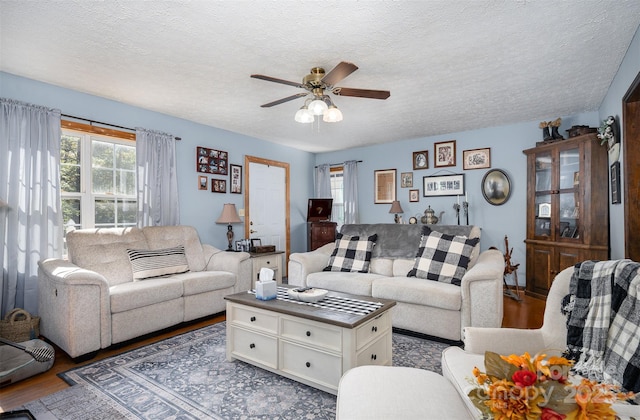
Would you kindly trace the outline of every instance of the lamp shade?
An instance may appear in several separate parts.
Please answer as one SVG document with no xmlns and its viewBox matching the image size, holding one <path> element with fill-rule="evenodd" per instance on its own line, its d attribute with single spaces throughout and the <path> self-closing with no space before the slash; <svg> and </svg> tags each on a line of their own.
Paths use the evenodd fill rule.
<svg viewBox="0 0 640 420">
<path fill-rule="evenodd" d="M 314 99 L 314 100 L 310 102 L 308 106 L 308 110 L 314 115 L 323 115 L 324 112 L 328 109 L 328 105 L 321 99 Z"/>
<path fill-rule="evenodd" d="M 323 121 L 326 122 L 338 122 L 343 120 L 343 116 L 341 111 L 334 105 L 330 105 L 327 111 L 324 112 Z"/>
<path fill-rule="evenodd" d="M 302 106 L 296 113 L 294 118 L 296 122 L 303 123 L 313 123 L 314 119 L 314 115 L 307 109 L 307 107 Z"/>
<path fill-rule="evenodd" d="M 392 202 L 392 205 L 390 210 L 389 213 L 403 213 L 403 209 L 402 209 L 400 204 L 398 200 Z"/>
<path fill-rule="evenodd" d="M 239 217 L 236 209 L 235 204 L 229 203 L 224 204 L 222 212 L 220 216 L 216 221 L 216 223 L 221 224 L 241 223 L 243 221 Z"/>
</svg>

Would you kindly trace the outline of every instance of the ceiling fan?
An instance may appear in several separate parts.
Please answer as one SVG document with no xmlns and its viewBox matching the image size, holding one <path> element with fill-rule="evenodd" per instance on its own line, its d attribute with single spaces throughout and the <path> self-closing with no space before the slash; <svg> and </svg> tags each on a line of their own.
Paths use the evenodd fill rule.
<svg viewBox="0 0 640 420">
<path fill-rule="evenodd" d="M 339 96 L 347 96 L 386 100 L 390 95 L 390 91 L 338 87 L 334 86 L 359 68 L 352 63 L 342 61 L 326 74 L 322 67 L 315 67 L 303 78 L 302 83 L 294 82 L 258 74 L 251 74 L 252 78 L 284 84 L 304 89 L 308 92 L 303 92 L 261 105 L 265 108 L 281 104 L 302 97 L 307 97 L 305 103 L 295 115 L 295 121 L 303 123 L 310 123 L 314 121 L 314 116 L 323 115 L 323 122 L 337 122 L 343 119 L 341 111 L 335 105 L 332 100 L 326 93 L 332 93 Z"/>
</svg>

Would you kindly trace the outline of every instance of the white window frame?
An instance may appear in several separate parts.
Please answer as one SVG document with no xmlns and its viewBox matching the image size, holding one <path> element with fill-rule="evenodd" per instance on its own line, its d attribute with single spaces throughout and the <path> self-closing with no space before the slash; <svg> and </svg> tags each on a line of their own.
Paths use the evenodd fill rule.
<svg viewBox="0 0 640 420">
<path fill-rule="evenodd" d="M 81 146 L 80 167 L 80 192 L 67 192 L 61 191 L 61 199 L 72 198 L 78 198 L 80 201 L 80 211 L 81 217 L 80 224 L 80 228 L 91 228 L 96 227 L 95 220 L 95 200 L 107 199 L 109 200 L 118 199 L 137 201 L 137 194 L 129 195 L 111 193 L 103 194 L 92 194 L 92 164 L 91 164 L 93 140 L 109 143 L 135 147 L 135 141 L 126 140 L 115 137 L 62 128 L 62 135 L 80 137 Z M 115 225 L 119 227 L 134 226 L 136 223 L 121 223 Z M 67 229 L 67 225 L 62 228 Z"/>
<path fill-rule="evenodd" d="M 332 212 L 332 220 L 336 222 L 338 231 L 344 223 L 344 185 L 343 166 L 330 167 L 330 172 L 331 194 L 333 199 Z M 342 201 L 338 201 L 336 193 L 337 190 L 341 190 Z"/>
</svg>

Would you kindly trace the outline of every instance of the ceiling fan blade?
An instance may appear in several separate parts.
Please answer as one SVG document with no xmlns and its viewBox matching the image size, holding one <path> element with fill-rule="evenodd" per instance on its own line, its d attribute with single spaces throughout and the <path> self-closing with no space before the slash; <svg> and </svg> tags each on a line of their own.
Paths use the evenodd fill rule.
<svg viewBox="0 0 640 420">
<path fill-rule="evenodd" d="M 272 77 L 258 74 L 253 74 L 249 77 L 268 81 L 283 84 L 301 88 L 305 88 L 304 87 L 301 83 L 289 81 Z"/>
<path fill-rule="evenodd" d="M 261 105 L 261 107 L 265 108 L 270 107 L 284 103 L 298 98 L 303 97 L 308 95 L 308 92 L 303 92 L 305 93 L 300 93 L 287 97 L 268 103 Z"/>
<path fill-rule="evenodd" d="M 361 89 L 341 87 L 336 87 L 332 91 L 335 95 L 344 96 L 348 96 L 365 98 L 380 99 L 387 99 L 390 95 L 390 91 L 379 90 Z"/>
<path fill-rule="evenodd" d="M 339 82 L 345 78 L 359 68 L 355 64 L 342 61 L 330 71 L 322 78 L 322 82 L 327 85 L 332 86 Z"/>
</svg>

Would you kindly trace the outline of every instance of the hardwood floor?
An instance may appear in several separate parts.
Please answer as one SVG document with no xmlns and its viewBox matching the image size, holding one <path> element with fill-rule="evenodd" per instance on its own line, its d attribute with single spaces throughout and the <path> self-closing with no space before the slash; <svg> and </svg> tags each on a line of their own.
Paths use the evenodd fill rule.
<svg viewBox="0 0 640 420">
<path fill-rule="evenodd" d="M 219 315 L 155 335 L 149 338 L 142 339 L 118 348 L 100 351 L 96 357 L 83 363 L 76 364 L 63 352 L 56 348 L 56 359 L 53 367 L 47 372 L 0 389 L 0 412 L 10 411 L 28 402 L 62 390 L 70 386 L 56 375 L 77 366 L 86 364 L 152 343 L 192 330 L 220 322 L 225 320 L 224 315 Z M 522 328 L 538 328 L 542 325 L 542 321 L 545 303 L 541 300 L 522 295 L 522 301 L 518 302 L 506 296 L 504 298 L 504 308 L 503 327 Z"/>
</svg>

